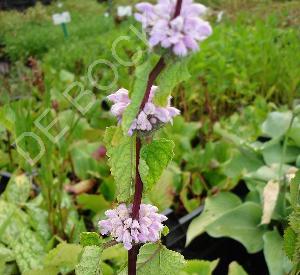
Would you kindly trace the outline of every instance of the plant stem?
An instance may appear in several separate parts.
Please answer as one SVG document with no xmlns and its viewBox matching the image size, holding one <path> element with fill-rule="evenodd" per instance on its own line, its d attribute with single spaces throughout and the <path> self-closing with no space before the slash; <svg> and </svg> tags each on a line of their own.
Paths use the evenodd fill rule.
<svg viewBox="0 0 300 275">
<path fill-rule="evenodd" d="M 174 18 L 175 18 L 180 15 L 182 4 L 182 0 L 177 0 L 175 11 L 173 19 Z"/>
<path fill-rule="evenodd" d="M 278 176 L 279 183 L 282 180 L 283 194 L 283 210 L 286 215 L 286 195 L 288 187 L 288 181 L 287 181 L 285 176 L 283 177 L 282 178 L 284 160 L 286 155 L 287 146 L 288 136 L 292 127 L 293 123 L 295 119 L 295 115 L 293 113 L 293 115 L 286 133 L 285 134 L 283 143 L 283 147 L 281 157 Z"/>
<path fill-rule="evenodd" d="M 136 168 L 135 185 L 135 189 L 133 205 L 132 210 L 132 219 L 139 219 L 139 212 L 142 199 L 143 185 L 140 175 L 139 171 L 139 167 L 141 144 L 141 139 L 137 135 L 136 140 Z M 141 112 L 144 108 L 146 103 L 148 102 L 151 90 L 154 83 L 158 76 L 166 66 L 165 61 L 163 57 L 161 57 L 158 62 L 149 75 L 148 79 L 145 93 L 139 109 Z M 139 245 L 133 245 L 132 249 L 128 251 L 128 275 L 136 275 L 136 266 L 137 256 L 139 249 Z M 180 13 L 182 4 L 182 0 L 177 0 L 176 4 L 175 13 L 173 18 L 176 18 Z"/>
</svg>

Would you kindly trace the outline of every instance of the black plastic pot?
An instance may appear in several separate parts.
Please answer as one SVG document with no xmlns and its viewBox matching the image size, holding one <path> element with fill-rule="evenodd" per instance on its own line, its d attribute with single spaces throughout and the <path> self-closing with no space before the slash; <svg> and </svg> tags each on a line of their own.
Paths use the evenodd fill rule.
<svg viewBox="0 0 300 275">
<path fill-rule="evenodd" d="M 213 274 L 216 275 L 228 275 L 228 266 L 232 261 L 236 261 L 241 265 L 242 265 L 249 275 L 267 275 L 268 271 L 264 256 L 262 252 L 254 254 L 249 254 L 243 246 L 238 242 L 229 238 L 212 238 L 207 234 L 203 234 L 192 241 L 188 247 L 185 247 L 186 236 L 187 228 L 191 221 L 203 211 L 203 207 L 201 206 L 192 212 L 182 217 L 178 218 L 172 209 L 167 209 L 164 213 L 168 218 L 165 224 L 169 227 L 170 232 L 163 240 L 164 244 L 171 249 L 180 252 L 187 259 L 197 259 L 212 260 L 219 259 L 219 263 Z"/>
<path fill-rule="evenodd" d="M 0 0 L 0 10 L 5 10 L 16 9 L 21 11 L 33 6 L 37 3 L 37 0 Z M 47 5 L 51 4 L 52 0 L 42 0 L 38 1 L 45 5 Z"/>
<path fill-rule="evenodd" d="M 11 176 L 11 174 L 7 172 L 0 172 L 0 195 L 4 192 Z"/>
</svg>

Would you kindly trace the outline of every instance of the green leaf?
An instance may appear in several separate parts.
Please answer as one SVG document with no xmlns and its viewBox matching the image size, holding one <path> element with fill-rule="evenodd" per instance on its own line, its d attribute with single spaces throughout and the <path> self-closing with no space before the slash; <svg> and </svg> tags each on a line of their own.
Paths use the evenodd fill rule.
<svg viewBox="0 0 300 275">
<path fill-rule="evenodd" d="M 204 233 L 209 225 L 212 224 L 229 211 L 233 209 L 241 204 L 240 198 L 231 193 L 227 192 L 222 192 L 216 196 L 208 197 L 205 202 L 205 208 L 203 213 L 192 221 L 188 228 L 187 235 L 186 246 L 196 237 Z"/>
<path fill-rule="evenodd" d="M 43 267 L 43 259 L 45 255 L 45 248 L 38 235 L 29 229 L 24 227 L 17 238 L 10 244 L 13 248 L 18 266 L 22 273 L 34 269 L 39 269 Z"/>
<path fill-rule="evenodd" d="M 197 208 L 200 204 L 200 199 L 196 198 L 191 199 L 189 196 L 189 192 L 191 179 L 191 175 L 190 172 L 184 172 L 182 173 L 183 179 L 183 186 L 181 191 L 180 192 L 180 198 L 185 208 L 188 212 L 191 212 Z"/>
<path fill-rule="evenodd" d="M 210 236 L 215 237 L 229 237 L 234 239 L 242 243 L 245 247 L 249 253 L 255 253 L 261 250 L 263 246 L 263 239 L 262 239 L 264 232 L 265 232 L 263 228 L 259 227 L 262 211 L 261 207 L 257 204 L 252 202 L 247 202 L 229 211 L 223 215 L 213 223 L 208 226 L 206 231 Z"/>
<path fill-rule="evenodd" d="M 147 195 L 152 204 L 157 206 L 158 207 L 160 211 L 162 211 L 171 206 L 176 192 L 175 193 L 174 182 L 174 177 L 176 176 L 172 170 L 170 169 L 166 169 L 163 173 L 158 182 Z"/>
<path fill-rule="evenodd" d="M 25 203 L 28 199 L 30 195 L 31 187 L 31 183 L 28 177 L 24 174 L 20 174 L 22 175 L 13 175 L 9 182 L 3 195 L 5 200 L 9 201 L 10 203 L 21 204 Z"/>
<path fill-rule="evenodd" d="M 263 237 L 264 245 L 264 253 L 270 275 L 280 275 L 288 273 L 290 271 L 291 267 L 290 263 L 288 263 L 288 260 L 284 252 L 283 247 L 283 240 L 282 238 L 276 230 L 272 231 L 270 231 L 265 233 Z"/>
<path fill-rule="evenodd" d="M 51 250 L 47 255 L 45 259 L 45 265 L 59 268 L 61 271 L 61 269 L 70 271 L 74 269 L 78 261 L 79 256 L 82 250 L 82 246 L 75 244 L 70 244 L 63 242 L 65 243 L 60 243 L 57 247 Z"/>
<path fill-rule="evenodd" d="M 160 178 L 163 172 L 167 166 L 174 155 L 173 151 L 174 145 L 173 141 L 165 139 L 159 139 L 153 141 L 149 144 L 143 146 L 141 150 L 141 156 L 142 162 L 141 160 L 139 169 L 142 180 L 145 186 L 145 190 L 150 190 L 157 182 Z"/>
<path fill-rule="evenodd" d="M 300 182 L 300 169 L 296 174 L 294 178 L 291 181 L 290 185 L 291 203 L 292 207 L 295 208 L 300 202 L 300 196 L 299 192 Z"/>
<path fill-rule="evenodd" d="M 97 246 L 101 245 L 102 241 L 98 233 L 94 232 L 82 232 L 80 235 L 80 244 L 85 247 L 86 246 Z"/>
<path fill-rule="evenodd" d="M 2 126 L 6 128 L 6 129 L 12 133 L 14 133 L 14 129 L 15 115 L 12 109 L 9 105 L 5 105 L 5 106 L 0 107 L 0 126 Z"/>
<path fill-rule="evenodd" d="M 169 60 L 167 64 L 165 69 L 163 70 L 158 79 L 158 85 L 159 89 L 155 96 L 154 101 L 154 103 L 158 105 L 163 107 L 167 105 L 169 96 L 171 95 L 172 91 L 176 85 L 177 85 L 181 82 L 186 80 L 190 78 L 190 74 L 188 70 L 188 66 L 189 58 L 184 58 L 186 59 L 179 59 L 178 61 L 174 62 L 173 60 Z"/>
<path fill-rule="evenodd" d="M 0 257 L 1 261 L 8 262 L 10 262 L 14 260 L 15 259 L 14 252 L 10 249 L 6 247 L 1 244 L 0 245 Z"/>
<path fill-rule="evenodd" d="M 107 201 L 104 199 L 103 195 L 87 194 L 82 194 L 77 197 L 77 202 L 81 205 L 83 209 L 87 209 L 91 210 L 96 213 L 102 212 L 106 210 L 110 207 L 111 204 Z"/>
<path fill-rule="evenodd" d="M 130 198 L 131 194 L 132 176 L 132 169 L 134 169 L 133 165 L 135 160 L 133 158 L 134 154 L 132 149 L 133 149 L 132 139 L 128 136 L 124 136 L 120 127 L 110 127 L 106 129 L 104 141 L 105 141 L 107 149 L 107 154 L 109 157 L 109 164 L 111 167 L 111 172 L 114 176 L 117 188 L 117 197 L 118 201 L 122 202 L 126 201 Z"/>
<path fill-rule="evenodd" d="M 220 260 L 215 260 L 211 262 L 210 261 L 202 260 L 190 260 L 188 261 L 187 261 L 185 266 L 184 268 L 180 273 L 180 275 L 211 275 L 214 270 L 216 267 L 219 261 Z"/>
<path fill-rule="evenodd" d="M 269 113 L 267 118 L 262 125 L 262 129 L 263 133 L 270 137 L 275 138 L 279 137 L 285 134 L 287 131 L 292 118 L 292 114 L 289 110 L 288 112 L 273 112 Z"/>
<path fill-rule="evenodd" d="M 264 146 L 262 152 L 264 160 L 267 165 L 271 165 L 275 163 L 279 163 L 281 162 L 283 147 L 278 143 L 274 144 L 269 145 L 271 146 Z M 286 148 L 286 152 L 283 160 L 285 164 L 286 163 L 290 163 L 295 162 L 300 153 L 300 148 L 299 148 L 295 146 L 289 146 Z"/>
<path fill-rule="evenodd" d="M 132 93 L 130 93 L 131 103 L 126 109 L 123 115 L 122 120 L 122 128 L 124 132 L 125 135 L 127 135 L 129 129 L 133 121 L 136 117 L 139 111 L 140 106 L 145 93 L 149 75 L 154 66 L 154 65 L 158 58 L 157 56 L 153 56 L 153 58 L 149 58 L 146 62 L 136 68 L 135 76 L 135 80 Z"/>
<path fill-rule="evenodd" d="M 169 250 L 164 246 L 158 243 L 150 243 L 143 245 L 140 249 L 138 256 L 137 263 L 137 275 L 156 275 L 158 274 L 163 275 L 173 275 L 179 272 L 185 266 L 185 261 L 182 255 L 176 252 Z"/>
<path fill-rule="evenodd" d="M 247 272 L 242 268 L 244 267 L 240 266 L 237 262 L 231 262 L 229 266 L 229 270 L 228 275 L 247 275 Z"/>
<path fill-rule="evenodd" d="M 285 230 L 284 235 L 284 249 L 286 254 L 291 261 L 293 261 L 294 256 L 296 248 L 297 236 L 296 234 L 291 227 L 289 227 Z"/>
<path fill-rule="evenodd" d="M 23 274 L 24 275 L 43 275 L 41 274 L 50 275 L 55 275 L 59 274 L 59 270 L 55 267 L 46 267 L 42 269 L 37 269 L 28 271 Z"/>
<path fill-rule="evenodd" d="M 2 200 L 0 200 L 0 241 L 4 243 L 4 244 L 11 245 L 20 235 L 23 229 L 26 228 L 29 223 L 29 219 L 28 216 L 15 205 Z"/>
<path fill-rule="evenodd" d="M 101 143 L 89 143 L 86 141 L 82 140 L 73 144 L 72 145 L 71 153 L 72 161 L 76 175 L 82 180 L 87 180 L 91 178 L 91 175 L 98 178 L 109 173 L 108 167 L 103 167 L 100 163 L 93 158 L 93 154 L 99 147 Z"/>
<path fill-rule="evenodd" d="M 83 251 L 79 264 L 76 265 L 75 271 L 76 275 L 98 275 L 100 272 L 100 258 L 102 250 L 100 247 L 96 246 L 86 246 L 83 250 Z"/>
</svg>

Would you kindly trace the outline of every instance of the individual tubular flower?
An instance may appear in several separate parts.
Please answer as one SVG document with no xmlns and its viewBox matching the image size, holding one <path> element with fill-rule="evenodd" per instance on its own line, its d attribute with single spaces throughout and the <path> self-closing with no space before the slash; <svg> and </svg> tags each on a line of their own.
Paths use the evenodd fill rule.
<svg viewBox="0 0 300 275">
<path fill-rule="evenodd" d="M 177 108 L 171 107 L 171 97 L 169 97 L 166 107 L 160 107 L 153 104 L 153 100 L 155 93 L 159 88 L 156 86 L 152 86 L 149 97 L 148 101 L 142 111 L 138 114 L 137 118 L 133 121 L 128 133 L 131 137 L 134 131 L 148 132 L 153 130 L 157 128 L 162 124 L 170 122 L 172 123 L 174 117 L 180 114 L 180 112 Z M 111 109 L 112 113 L 118 118 L 119 122 L 121 121 L 123 113 L 131 101 L 128 96 L 128 91 L 122 88 L 115 93 L 108 96 L 108 99 L 115 103 L 114 104 Z"/>
<path fill-rule="evenodd" d="M 98 225 L 99 225 L 101 235 L 110 235 L 118 242 L 123 243 L 125 249 L 130 250 L 134 244 L 144 243 L 149 242 L 154 242 L 158 241 L 160 237 L 160 233 L 163 228 L 162 222 L 166 221 L 167 217 L 161 214 L 157 213 L 158 208 L 149 204 L 140 204 L 139 216 L 138 220 L 132 219 L 131 216 L 132 211 L 132 207 L 130 204 L 128 207 L 124 204 L 120 204 L 116 209 L 108 210 L 105 213 L 107 219 L 99 221 Z"/>
<path fill-rule="evenodd" d="M 107 98 L 114 103 L 111 109 L 112 114 L 117 117 L 120 123 L 123 113 L 127 107 L 130 103 L 131 102 L 128 95 L 128 91 L 126 89 L 122 88 L 115 93 L 108 96 Z"/>
<path fill-rule="evenodd" d="M 205 14 L 207 8 L 203 5 L 198 3 L 194 3 L 193 0 L 183 0 L 180 13 L 175 19 L 174 17 L 177 0 L 158 0 L 158 4 L 154 5 L 147 3 L 140 3 L 136 5 L 138 11 L 135 15 L 136 20 L 142 23 L 142 26 L 149 35 L 149 46 L 154 47 L 159 45 L 164 48 L 171 48 L 174 54 L 180 56 L 186 56 L 191 51 L 197 51 L 199 48 L 198 43 L 206 39 L 212 33 L 212 29 L 209 23 L 200 17 Z"/>
</svg>

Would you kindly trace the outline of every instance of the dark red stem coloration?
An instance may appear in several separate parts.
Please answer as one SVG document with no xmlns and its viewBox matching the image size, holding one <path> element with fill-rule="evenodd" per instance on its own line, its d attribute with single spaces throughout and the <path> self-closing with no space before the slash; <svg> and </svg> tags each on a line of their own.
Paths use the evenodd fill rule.
<svg viewBox="0 0 300 275">
<path fill-rule="evenodd" d="M 132 219 L 139 219 L 139 212 L 142 199 L 143 185 L 140 175 L 138 167 L 139 167 L 140 154 L 141 146 L 142 146 L 140 137 L 136 136 L 136 167 L 135 188 L 134 199 L 132 209 Z M 156 79 L 165 67 L 166 65 L 163 57 L 161 57 L 158 62 L 149 75 L 148 79 L 145 93 L 139 109 L 141 112 L 144 108 L 146 103 L 148 102 L 152 86 L 153 86 Z M 136 265 L 137 257 L 139 249 L 139 245 L 133 245 L 132 249 L 128 251 L 128 275 L 136 275 Z M 180 13 L 182 4 L 182 0 L 177 0 L 176 5 L 174 17 L 175 19 Z"/>
<path fill-rule="evenodd" d="M 175 10 L 174 17 L 172 18 L 175 18 L 180 15 L 182 4 L 182 0 L 177 0 Z"/>
</svg>

